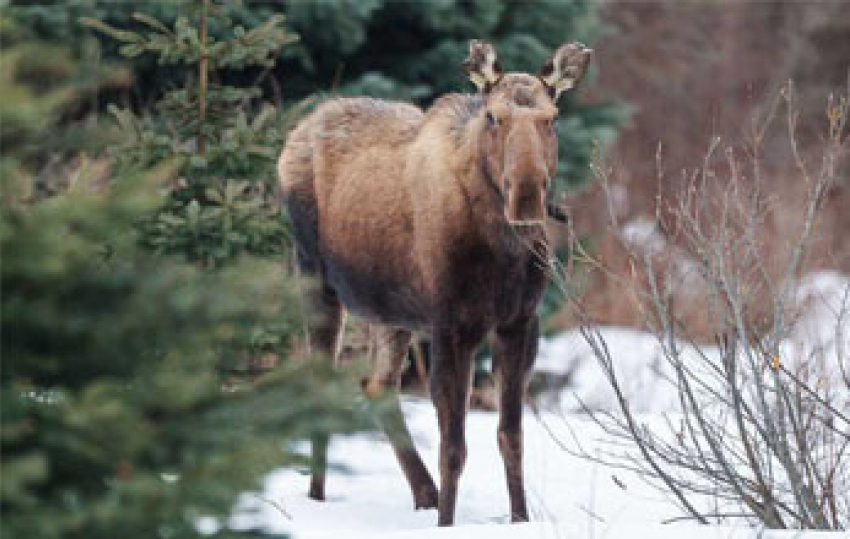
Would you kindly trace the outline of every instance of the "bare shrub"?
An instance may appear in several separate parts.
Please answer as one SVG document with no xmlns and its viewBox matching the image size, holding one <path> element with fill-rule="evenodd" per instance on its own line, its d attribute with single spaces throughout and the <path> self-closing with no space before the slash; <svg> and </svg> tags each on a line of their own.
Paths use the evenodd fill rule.
<svg viewBox="0 0 850 539">
<path fill-rule="evenodd" d="M 834 180 L 846 144 L 850 91 L 829 102 L 827 112 L 828 127 L 816 171 L 798 150 L 796 132 L 798 122 L 793 89 L 789 83 L 775 104 L 752 125 L 746 146 L 721 149 L 720 140 L 714 140 L 700 168 L 682 177 L 684 188 L 656 198 L 656 214 L 638 223 L 618 221 L 610 167 L 594 167 L 608 199 L 610 224 L 627 257 L 631 275 L 615 281 L 637 305 L 644 325 L 657 336 L 666 365 L 661 375 L 676 389 L 679 409 L 664 415 L 661 424 L 637 416 L 623 390 L 623 381 L 605 339 L 580 299 L 572 303 L 586 340 L 617 399 L 615 410 L 586 410 L 613 440 L 608 450 L 590 455 L 576 439 L 574 450 L 583 456 L 635 471 L 672 495 L 688 517 L 705 524 L 736 517 L 771 528 L 840 529 L 850 528 L 850 365 L 844 347 L 850 347 L 846 328 L 850 326 L 850 287 L 846 288 L 828 320 L 820 320 L 821 339 L 800 333 L 800 284 L 810 263 L 810 247 L 824 197 Z M 782 241 L 761 234 L 775 208 L 763 174 L 761 145 L 770 126 L 783 119 L 798 179 L 806 194 L 798 202 L 796 226 L 784 225 Z M 688 328 L 679 313 L 683 298 L 703 311 L 714 336 L 716 348 L 699 346 L 688 335 Z M 578 247 L 576 257 L 605 272 L 604 266 Z M 553 279 L 565 285 L 567 270 L 553 266 Z"/>
</svg>

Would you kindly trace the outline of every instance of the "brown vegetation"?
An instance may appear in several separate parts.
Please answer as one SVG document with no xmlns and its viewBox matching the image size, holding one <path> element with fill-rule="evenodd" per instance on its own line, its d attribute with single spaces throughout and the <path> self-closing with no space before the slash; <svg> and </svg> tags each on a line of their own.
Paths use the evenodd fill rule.
<svg viewBox="0 0 850 539">
<path fill-rule="evenodd" d="M 695 175 L 708 166 L 717 174 L 707 180 L 718 193 L 735 187 L 741 197 L 754 190 L 756 181 L 767 198 L 756 242 L 773 269 L 781 268 L 789 251 L 786 239 L 803 218 L 805 183 L 800 165 L 817 170 L 829 91 L 843 92 L 850 68 L 850 19 L 840 2 L 637 2 L 614 0 L 606 5 L 605 16 L 616 29 L 599 43 L 599 98 L 621 97 L 635 108 L 630 122 L 603 158 L 611 171 L 611 198 L 598 185 L 575 197 L 570 206 L 577 236 L 590 239 L 598 265 L 579 277 L 587 291 L 590 314 L 600 322 L 641 327 L 644 321 L 636 303 L 623 293 L 616 280 L 640 278 L 621 245 L 610 235 L 603 234 L 609 201 L 621 224 L 631 228 L 633 239 L 674 258 L 685 253 L 680 224 L 671 203 L 691 186 Z M 836 178 L 826 191 L 809 253 L 809 267 L 850 271 L 850 176 L 846 154 L 837 164 Z M 676 298 L 692 336 L 708 338 L 712 335 L 696 290 L 693 296 Z M 796 149 L 789 144 L 787 120 L 770 122 L 782 86 L 793 78 Z M 771 306 L 754 296 L 758 306 L 759 318 L 769 315 Z M 570 325 L 576 322 L 565 315 L 560 323 Z M 715 219 L 718 215 L 702 214 L 701 219 Z"/>
</svg>

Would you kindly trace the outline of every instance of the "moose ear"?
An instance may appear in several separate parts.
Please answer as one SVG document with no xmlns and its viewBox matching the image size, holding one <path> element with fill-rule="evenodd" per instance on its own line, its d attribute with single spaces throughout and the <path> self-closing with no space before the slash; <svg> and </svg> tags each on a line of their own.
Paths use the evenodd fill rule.
<svg viewBox="0 0 850 539">
<path fill-rule="evenodd" d="M 593 51 L 579 42 L 573 41 L 563 45 L 557 49 L 552 57 L 545 63 L 538 76 L 543 83 L 547 86 L 553 99 L 557 100 L 562 92 L 574 88 L 585 74 Z"/>
<path fill-rule="evenodd" d="M 502 76 L 502 72 L 498 62 L 497 55 L 494 47 L 489 43 L 482 40 L 471 40 L 469 43 L 469 56 L 462 64 L 465 71 L 470 79 L 476 86 L 480 92 L 487 93 L 498 83 Z"/>
</svg>

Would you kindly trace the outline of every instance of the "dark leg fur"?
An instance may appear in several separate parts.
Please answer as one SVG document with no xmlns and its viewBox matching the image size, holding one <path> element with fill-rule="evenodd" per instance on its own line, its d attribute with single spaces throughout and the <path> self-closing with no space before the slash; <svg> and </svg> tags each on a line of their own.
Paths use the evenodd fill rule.
<svg viewBox="0 0 850 539">
<path fill-rule="evenodd" d="M 312 461 L 311 468 L 311 478 L 308 496 L 314 500 L 321 501 L 325 501 L 325 486 L 327 463 L 327 451 L 329 443 L 329 436 L 325 433 L 314 435 L 311 440 Z"/>
<path fill-rule="evenodd" d="M 323 360 L 332 361 L 336 346 L 341 320 L 341 307 L 334 293 L 328 288 L 308 292 L 309 302 L 315 315 L 315 320 L 310 330 L 310 342 L 313 353 L 318 353 Z M 318 500 L 325 500 L 325 491 L 324 487 L 327 462 L 327 447 L 329 443 L 329 434 L 323 433 L 312 437 L 312 473 L 309 497 Z"/>
<path fill-rule="evenodd" d="M 437 507 L 437 490 L 434 482 L 419 456 L 405 422 L 398 398 L 399 384 L 411 338 L 409 331 L 380 327 L 375 327 L 376 347 L 372 374 L 368 380 L 364 381 L 364 390 L 368 397 L 386 396 L 386 401 L 377 420 L 387 435 L 412 491 L 415 509 L 424 509 Z"/>
<path fill-rule="evenodd" d="M 473 353 L 480 342 L 482 335 L 478 331 L 436 330 L 433 335 L 433 356 L 430 390 L 437 412 L 441 438 L 439 462 L 441 481 L 440 485 L 438 511 L 438 526 L 451 526 L 454 521 L 458 482 L 466 460 L 465 421 L 472 375 Z"/>
<path fill-rule="evenodd" d="M 284 199 L 291 221 L 296 244 L 299 269 L 306 277 L 320 280 L 316 286 L 308 291 L 307 297 L 312 318 L 309 330 L 310 351 L 329 361 L 333 361 L 341 320 L 341 305 L 334 291 L 322 282 L 322 274 L 318 251 L 318 224 L 314 198 L 309 183 L 305 182 L 300 186 L 301 190 L 292 190 L 284 195 Z M 309 497 L 318 500 L 325 500 L 325 483 L 327 463 L 327 450 L 330 438 L 326 432 L 312 437 L 312 470 Z"/>
<path fill-rule="evenodd" d="M 527 385 L 528 377 L 536 355 L 539 329 L 537 319 L 534 318 L 526 322 L 497 330 L 493 340 L 494 375 L 498 393 L 500 417 L 498 429 L 498 444 L 503 458 L 510 501 L 511 517 L 513 522 L 529 521 L 525 496 L 522 463 L 523 444 L 522 433 L 522 407 Z"/>
</svg>

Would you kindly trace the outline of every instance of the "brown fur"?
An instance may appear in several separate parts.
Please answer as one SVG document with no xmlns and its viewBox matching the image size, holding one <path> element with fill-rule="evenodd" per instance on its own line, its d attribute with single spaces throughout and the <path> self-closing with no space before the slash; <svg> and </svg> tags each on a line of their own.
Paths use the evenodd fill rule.
<svg viewBox="0 0 850 539">
<path fill-rule="evenodd" d="M 550 88 L 534 75 L 498 73 L 499 80 L 479 95 L 450 94 L 438 100 L 425 114 L 411 105 L 364 98 L 338 99 L 327 102 L 302 121 L 292 133 L 278 163 L 282 190 L 292 222 L 302 269 L 320 281 L 311 301 L 320 316 L 310 337 L 322 351 L 334 351 L 342 306 L 378 326 L 379 341 L 374 375 L 364 384 L 368 395 L 396 388 L 413 329 L 430 332 L 433 355 L 430 391 L 437 410 L 441 433 L 439 493 L 409 438 L 398 403 L 381 420 L 410 483 L 416 507 L 438 507 L 441 526 L 453 523 L 457 484 L 466 456 L 464 428 L 474 352 L 485 336 L 492 333 L 494 362 L 501 414 L 498 439 L 505 463 L 513 520 L 528 520 L 522 481 L 521 408 L 527 377 L 535 356 L 538 334 L 535 310 L 547 281 L 540 255 L 548 246 L 542 223 L 546 213 L 545 194 L 557 160 L 555 134 L 551 123 L 557 112 Z M 315 468 L 310 495 L 323 499 L 326 439 L 314 441 Z"/>
</svg>

